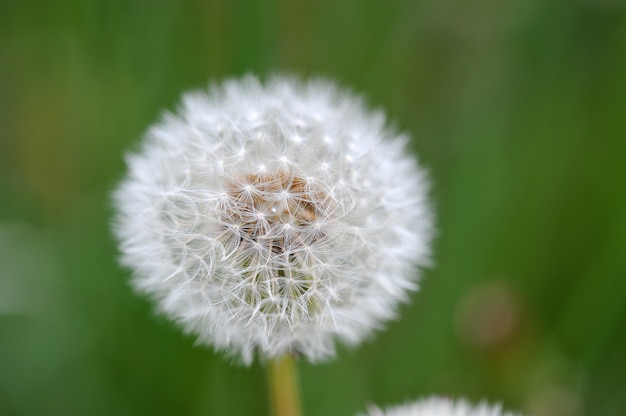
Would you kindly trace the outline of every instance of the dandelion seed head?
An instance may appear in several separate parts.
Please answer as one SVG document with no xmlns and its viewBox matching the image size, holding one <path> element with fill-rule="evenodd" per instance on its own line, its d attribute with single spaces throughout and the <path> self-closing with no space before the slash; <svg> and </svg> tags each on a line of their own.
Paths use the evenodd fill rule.
<svg viewBox="0 0 626 416">
<path fill-rule="evenodd" d="M 267 359 L 291 352 L 315 361 L 334 356 L 336 340 L 354 346 L 394 316 L 398 304 L 407 299 L 407 292 L 416 289 L 420 266 L 428 266 L 433 217 L 427 201 L 428 182 L 426 174 L 406 148 L 406 137 L 386 127 L 382 113 L 367 111 L 360 100 L 325 80 L 303 81 L 277 76 L 264 84 L 250 76 L 211 87 L 208 91 L 185 94 L 179 112 L 167 115 L 147 132 L 138 150 L 127 157 L 128 173 L 113 195 L 117 214 L 114 231 L 120 243 L 122 263 L 133 270 L 133 287 L 155 299 L 159 310 L 196 336 L 199 343 L 211 345 L 250 364 L 256 354 Z"/>
<path fill-rule="evenodd" d="M 430 398 L 398 406 L 390 407 L 384 410 L 372 405 L 367 414 L 361 416 L 521 416 L 510 412 L 503 411 L 501 404 L 491 405 L 483 401 L 475 406 L 464 400 L 460 400 L 454 401 L 446 398 L 438 397 L 432 397 Z"/>
</svg>

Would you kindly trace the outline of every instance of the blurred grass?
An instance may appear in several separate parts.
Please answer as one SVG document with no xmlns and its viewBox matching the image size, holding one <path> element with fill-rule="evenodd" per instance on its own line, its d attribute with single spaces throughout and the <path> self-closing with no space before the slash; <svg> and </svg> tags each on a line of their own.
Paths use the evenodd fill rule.
<svg viewBox="0 0 626 416">
<path fill-rule="evenodd" d="M 421 291 L 401 310 L 400 319 L 355 351 L 343 351 L 334 362 L 317 366 L 301 363 L 304 400 L 308 415 L 355 414 L 371 402 L 388 404 L 434 394 L 503 400 L 507 406 L 540 415 L 626 415 L 626 5 L 619 0 L 529 1 L 377 1 L 308 2 L 94 1 L 64 0 L 56 2 L 3 0 L 0 9 L 0 415 L 266 414 L 264 368 L 237 368 L 209 350 L 196 347 L 171 324 L 153 316 L 149 302 L 130 293 L 127 273 L 116 265 L 116 249 L 109 232 L 109 193 L 124 172 L 122 156 L 164 109 L 174 109 L 181 92 L 230 76 L 284 72 L 329 76 L 366 95 L 370 104 L 384 108 L 398 126 L 414 136 L 413 148 L 431 170 L 440 232 L 436 244 L 436 266 L 425 274 Z"/>
</svg>

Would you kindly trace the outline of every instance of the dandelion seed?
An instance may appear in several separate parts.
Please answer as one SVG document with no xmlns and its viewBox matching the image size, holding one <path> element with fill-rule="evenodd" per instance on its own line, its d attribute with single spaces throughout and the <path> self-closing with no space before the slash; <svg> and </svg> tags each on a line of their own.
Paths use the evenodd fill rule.
<svg viewBox="0 0 626 416">
<path fill-rule="evenodd" d="M 154 298 L 160 310 L 203 343 L 250 363 L 256 353 L 265 360 L 293 352 L 314 362 L 334 355 L 336 340 L 355 345 L 394 316 L 398 303 L 407 300 L 407 291 L 416 289 L 420 266 L 428 265 L 433 218 L 427 202 L 428 183 L 425 172 L 406 149 L 406 138 L 386 127 L 381 112 L 369 113 L 359 99 L 322 80 L 304 82 L 282 77 L 273 78 L 264 85 L 252 76 L 211 87 L 208 92 L 186 94 L 178 114 L 168 116 L 147 132 L 138 151 L 127 156 L 129 172 L 113 195 L 117 213 L 114 229 L 122 250 L 122 263 L 134 271 L 133 284 L 137 290 Z"/>
</svg>

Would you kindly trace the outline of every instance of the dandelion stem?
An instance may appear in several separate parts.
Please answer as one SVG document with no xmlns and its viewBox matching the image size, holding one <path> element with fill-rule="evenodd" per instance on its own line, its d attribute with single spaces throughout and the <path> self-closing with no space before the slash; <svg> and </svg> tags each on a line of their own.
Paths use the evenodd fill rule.
<svg viewBox="0 0 626 416">
<path fill-rule="evenodd" d="M 294 357 L 288 353 L 280 357 L 270 360 L 269 365 L 269 384 L 271 409 L 274 416 L 302 416 L 297 372 L 297 368 Z"/>
</svg>

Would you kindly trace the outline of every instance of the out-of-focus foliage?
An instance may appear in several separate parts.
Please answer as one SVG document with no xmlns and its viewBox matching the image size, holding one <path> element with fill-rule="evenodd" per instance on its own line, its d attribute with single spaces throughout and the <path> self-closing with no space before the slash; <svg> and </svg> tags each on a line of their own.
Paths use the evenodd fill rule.
<svg viewBox="0 0 626 416">
<path fill-rule="evenodd" d="M 370 105 L 385 108 L 397 125 L 414 137 L 413 148 L 431 170 L 439 230 L 434 267 L 426 273 L 421 290 L 388 328 L 355 351 L 344 350 L 334 362 L 318 366 L 301 363 L 301 379 L 307 415 L 355 414 L 372 401 L 382 405 L 434 394 L 503 400 L 508 407 L 537 415 L 626 415 L 626 6 L 621 0 L 411 1 L 173 1 L 5 0 L 0 3 L 0 415 L 241 415 L 266 413 L 264 368 L 234 366 L 208 349 L 193 347 L 193 340 L 152 312 L 152 304 L 130 292 L 127 272 L 116 265 L 116 248 L 109 231 L 110 192 L 124 172 L 123 155 L 165 108 L 175 109 L 180 93 L 232 75 L 284 72 L 331 77 L 365 95 Z"/>
</svg>

